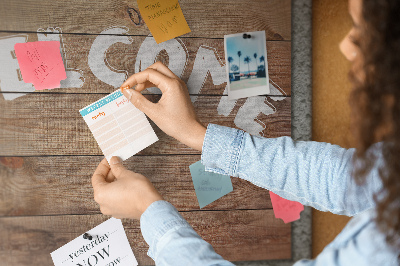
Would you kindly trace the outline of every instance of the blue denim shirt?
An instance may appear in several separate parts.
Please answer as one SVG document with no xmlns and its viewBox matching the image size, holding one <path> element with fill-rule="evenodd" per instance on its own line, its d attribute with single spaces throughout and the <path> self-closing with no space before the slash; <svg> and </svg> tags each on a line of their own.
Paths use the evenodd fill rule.
<svg viewBox="0 0 400 266">
<path fill-rule="evenodd" d="M 384 235 L 380 233 L 374 220 L 375 214 L 373 196 L 382 186 L 378 173 L 378 167 L 383 161 L 378 157 L 376 164 L 363 186 L 357 185 L 351 176 L 353 149 L 346 149 L 326 143 L 295 141 L 288 137 L 283 137 L 270 139 L 253 136 L 240 130 L 209 124 L 203 144 L 202 161 L 208 171 L 241 178 L 263 188 L 270 190 L 284 198 L 310 206 L 320 210 L 350 216 L 354 216 L 339 235 L 319 255 L 315 260 L 301 260 L 295 263 L 296 266 L 321 265 L 325 266 L 336 265 L 398 265 L 397 260 L 398 252 L 386 244 Z M 233 265 L 215 252 L 210 244 L 203 240 L 182 217 L 172 205 L 165 201 L 158 201 L 151 204 L 141 217 L 140 221 L 142 234 L 149 247 L 148 255 L 159 265 Z"/>
</svg>

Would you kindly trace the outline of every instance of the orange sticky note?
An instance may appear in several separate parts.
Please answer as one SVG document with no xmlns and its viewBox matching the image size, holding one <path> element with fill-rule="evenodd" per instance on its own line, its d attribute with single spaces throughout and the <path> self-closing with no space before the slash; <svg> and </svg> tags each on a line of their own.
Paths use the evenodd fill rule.
<svg viewBox="0 0 400 266">
<path fill-rule="evenodd" d="M 40 90 L 58 88 L 60 87 L 60 81 L 67 78 L 63 62 L 60 51 L 60 41 L 38 41 L 40 42 L 17 43 L 14 47 L 17 58 L 23 79 L 25 83 L 32 83 L 36 90 Z"/>
<path fill-rule="evenodd" d="M 178 0 L 137 0 L 138 5 L 141 15 L 152 34 L 158 44 L 159 43 L 166 41 L 181 35 L 191 32 L 191 31 L 185 19 L 179 4 Z"/>
<path fill-rule="evenodd" d="M 280 218 L 281 219 L 286 223 L 292 222 L 296 220 L 300 219 L 300 213 L 304 210 L 304 206 L 301 203 L 293 201 L 287 200 L 281 197 L 270 191 L 270 196 L 274 212 L 276 218 Z"/>
</svg>

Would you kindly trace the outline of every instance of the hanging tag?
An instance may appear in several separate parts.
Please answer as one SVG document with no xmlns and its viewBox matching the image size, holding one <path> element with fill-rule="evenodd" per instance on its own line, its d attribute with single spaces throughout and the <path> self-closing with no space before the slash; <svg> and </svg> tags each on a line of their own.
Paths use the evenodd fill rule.
<svg viewBox="0 0 400 266">
<path fill-rule="evenodd" d="M 137 266 L 138 264 L 136 259 L 133 253 L 125 233 L 121 220 L 112 218 L 97 226 L 89 231 L 84 233 L 78 237 L 51 253 L 52 260 L 56 266 L 97 266 L 130 265 Z"/>
</svg>

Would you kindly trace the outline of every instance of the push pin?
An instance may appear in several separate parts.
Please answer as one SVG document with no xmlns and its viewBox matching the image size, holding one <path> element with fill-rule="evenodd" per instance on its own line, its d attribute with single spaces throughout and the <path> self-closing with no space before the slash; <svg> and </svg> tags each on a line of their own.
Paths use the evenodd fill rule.
<svg viewBox="0 0 400 266">
<path fill-rule="evenodd" d="M 87 233 L 86 233 L 84 234 L 83 235 L 84 240 L 85 239 L 91 240 L 94 238 L 92 237 L 96 238 L 96 236 L 93 236 Z"/>
<path fill-rule="evenodd" d="M 249 38 L 250 40 L 251 36 L 252 35 L 244 33 L 243 36 L 244 39 L 248 39 Z"/>
</svg>

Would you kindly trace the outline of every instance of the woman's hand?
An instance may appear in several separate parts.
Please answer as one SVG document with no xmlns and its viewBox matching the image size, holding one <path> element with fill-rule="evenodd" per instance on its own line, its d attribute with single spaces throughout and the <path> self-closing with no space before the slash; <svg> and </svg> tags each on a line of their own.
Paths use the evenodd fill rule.
<svg viewBox="0 0 400 266">
<path fill-rule="evenodd" d="M 143 175 L 127 170 L 122 164 L 118 157 L 112 157 L 109 165 L 106 159 L 103 159 L 95 171 L 92 177 L 92 184 L 94 191 L 94 200 L 100 205 L 100 209 L 103 214 L 112 216 L 116 218 L 123 218 L 140 219 L 140 217 L 147 208 L 154 202 L 159 200 L 163 200 L 162 196 L 159 194 L 150 181 Z"/>
<path fill-rule="evenodd" d="M 123 83 L 121 90 L 125 96 L 129 99 L 134 106 L 143 112 L 162 130 L 167 134 L 190 147 L 195 149 L 201 151 L 206 131 L 206 128 L 202 125 L 197 116 L 189 96 L 187 88 L 184 82 L 177 77 L 173 72 L 160 62 L 157 62 L 144 71 L 134 74 Z M 158 87 L 162 92 L 162 96 L 158 103 L 153 103 L 146 99 L 140 92 L 149 87 Z M 131 88 L 136 85 L 136 90 Z"/>
</svg>

